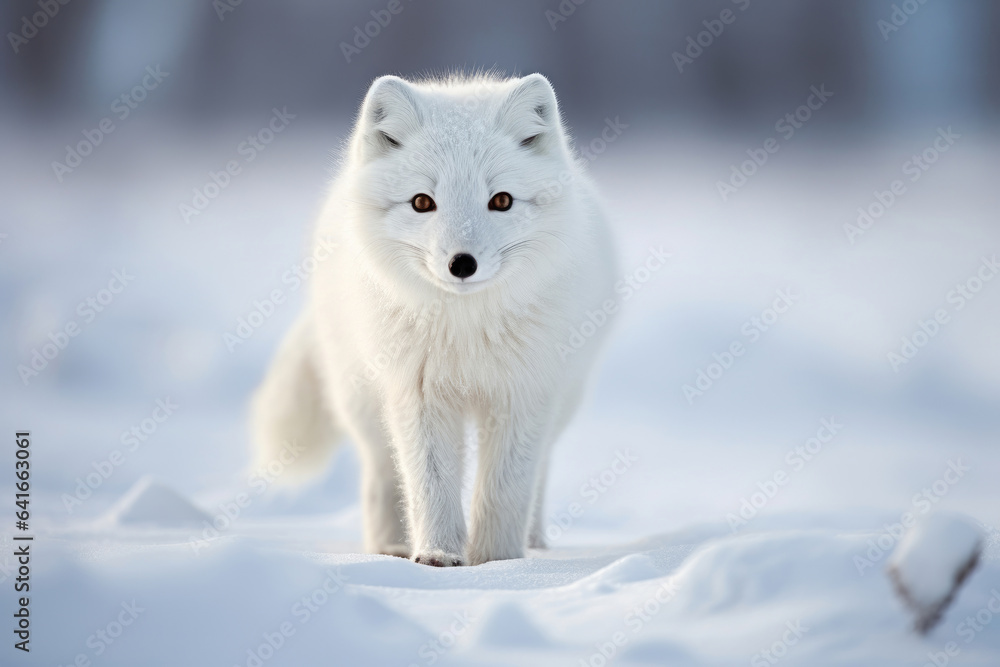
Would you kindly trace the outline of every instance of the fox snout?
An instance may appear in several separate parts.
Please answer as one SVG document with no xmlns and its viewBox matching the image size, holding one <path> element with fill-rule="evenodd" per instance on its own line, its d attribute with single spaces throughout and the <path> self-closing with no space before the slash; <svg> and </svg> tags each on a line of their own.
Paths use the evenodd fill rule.
<svg viewBox="0 0 1000 667">
<path fill-rule="evenodd" d="M 428 262 L 432 265 L 431 270 L 441 282 L 453 285 L 468 285 L 470 290 L 472 284 L 487 283 L 496 273 L 499 268 L 499 257 L 494 249 L 500 241 L 485 225 L 474 220 L 470 223 L 467 218 L 462 224 L 454 224 L 445 218 L 439 221 L 441 225 L 428 240 Z"/>
<path fill-rule="evenodd" d="M 474 256 L 467 253 L 458 253 L 452 257 L 449 263 L 449 270 L 452 275 L 463 280 L 475 274 L 478 265 Z"/>
</svg>

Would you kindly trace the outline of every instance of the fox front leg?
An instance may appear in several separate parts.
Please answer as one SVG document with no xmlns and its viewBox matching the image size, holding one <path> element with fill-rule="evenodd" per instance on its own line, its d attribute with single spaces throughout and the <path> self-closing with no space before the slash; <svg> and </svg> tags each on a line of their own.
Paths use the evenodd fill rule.
<svg viewBox="0 0 1000 667">
<path fill-rule="evenodd" d="M 390 400 L 386 413 L 402 482 L 412 549 L 412 557 L 415 562 L 441 567 L 465 565 L 464 552 L 467 534 L 461 500 L 462 460 L 464 430 L 461 412 L 449 407 L 447 401 L 435 400 L 419 390 L 408 393 L 401 392 Z"/>
<path fill-rule="evenodd" d="M 506 411 L 506 418 L 487 418 L 482 421 L 494 427 L 482 429 L 479 447 L 479 461 L 471 510 L 471 534 L 467 551 L 469 564 L 474 565 L 494 560 L 521 558 L 524 554 L 535 493 L 537 476 L 544 453 L 544 444 L 547 433 L 548 412 L 544 401 L 522 400 Z"/>
</svg>

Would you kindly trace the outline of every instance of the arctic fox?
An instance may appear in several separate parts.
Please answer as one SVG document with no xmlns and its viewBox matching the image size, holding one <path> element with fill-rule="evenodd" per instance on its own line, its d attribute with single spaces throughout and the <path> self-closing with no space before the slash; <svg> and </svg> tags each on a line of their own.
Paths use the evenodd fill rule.
<svg viewBox="0 0 1000 667">
<path fill-rule="evenodd" d="M 330 254 L 310 277 L 308 305 L 284 341 L 251 407 L 258 463 L 273 461 L 291 441 L 300 449 L 294 473 L 319 473 L 341 434 L 357 443 L 361 465 L 364 544 L 368 552 L 397 555 L 435 566 L 454 566 L 523 557 L 526 546 L 544 548 L 543 496 L 550 448 L 579 403 L 587 375 L 606 331 L 587 315 L 613 308 L 615 263 L 611 237 L 593 185 L 571 148 L 552 87 L 542 74 L 510 79 L 482 76 L 411 82 L 392 76 L 377 78 L 368 90 L 312 242 Z M 470 422 L 477 430 L 479 457 L 467 531 L 461 499 L 465 431 Z M 588 321 L 588 339 L 573 333 Z"/>
</svg>

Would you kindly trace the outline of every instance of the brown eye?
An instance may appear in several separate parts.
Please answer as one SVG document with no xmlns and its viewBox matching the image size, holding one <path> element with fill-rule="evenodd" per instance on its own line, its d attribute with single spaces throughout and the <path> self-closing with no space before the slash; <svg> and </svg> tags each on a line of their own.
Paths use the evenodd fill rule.
<svg viewBox="0 0 1000 667">
<path fill-rule="evenodd" d="M 415 211 L 423 213 L 432 211 L 436 209 L 436 206 L 434 200 L 426 194 L 420 193 L 415 196 L 411 201 L 412 206 Z"/>
<path fill-rule="evenodd" d="M 512 207 L 513 200 L 512 196 L 506 192 L 500 192 L 493 196 L 489 203 L 489 210 L 506 211 Z"/>
</svg>

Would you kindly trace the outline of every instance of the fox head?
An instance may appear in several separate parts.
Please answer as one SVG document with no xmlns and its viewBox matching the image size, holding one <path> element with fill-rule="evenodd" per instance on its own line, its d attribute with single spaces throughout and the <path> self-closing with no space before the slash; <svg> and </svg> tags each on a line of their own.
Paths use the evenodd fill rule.
<svg viewBox="0 0 1000 667">
<path fill-rule="evenodd" d="M 573 226 L 584 223 L 573 194 L 573 181 L 582 175 L 567 141 L 554 91 L 545 76 L 534 74 L 516 79 L 473 78 L 411 83 L 395 76 L 383 76 L 373 83 L 362 105 L 349 148 L 349 184 L 342 204 L 357 213 L 352 218 L 363 257 L 386 279 L 462 294 L 486 290 L 495 285 L 530 280 L 542 283 L 572 260 Z"/>
</svg>

